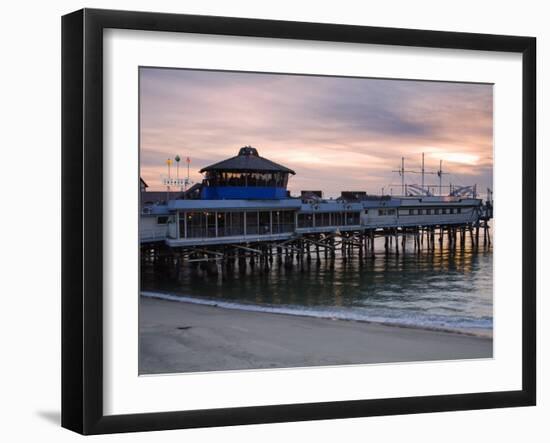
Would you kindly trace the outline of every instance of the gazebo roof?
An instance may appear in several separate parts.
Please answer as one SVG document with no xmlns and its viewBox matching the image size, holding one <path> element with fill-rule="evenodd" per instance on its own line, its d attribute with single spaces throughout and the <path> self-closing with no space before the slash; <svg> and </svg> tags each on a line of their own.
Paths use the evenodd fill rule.
<svg viewBox="0 0 550 443">
<path fill-rule="evenodd" d="M 199 172 L 201 173 L 209 171 L 245 172 L 280 172 L 289 173 L 295 175 L 294 171 L 265 158 L 259 156 L 257 149 L 250 146 L 245 146 L 239 150 L 238 155 L 203 168 Z"/>
</svg>

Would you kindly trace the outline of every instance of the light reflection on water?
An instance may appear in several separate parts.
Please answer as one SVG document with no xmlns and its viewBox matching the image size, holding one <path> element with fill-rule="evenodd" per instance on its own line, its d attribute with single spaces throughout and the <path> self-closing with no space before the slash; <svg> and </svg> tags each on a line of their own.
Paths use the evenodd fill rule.
<svg viewBox="0 0 550 443">
<path fill-rule="evenodd" d="M 450 250 L 445 241 L 441 249 L 436 241 L 436 251 L 416 253 L 409 239 L 405 253 L 385 253 L 382 239 L 377 239 L 374 260 L 369 256 L 360 260 L 357 256 L 344 262 L 338 254 L 334 260 L 325 260 L 322 253 L 320 262 L 313 253 L 310 262 L 304 260 L 302 265 L 295 263 L 290 269 L 274 260 L 269 271 L 261 270 L 258 264 L 252 270 L 249 265 L 244 272 L 236 265 L 233 272 L 222 272 L 212 275 L 188 266 L 142 265 L 141 289 L 203 299 L 211 299 L 238 304 L 244 309 L 254 304 L 254 309 L 280 307 L 295 314 L 380 322 L 432 329 L 442 329 L 492 336 L 493 313 L 492 250 L 481 245 L 477 251 L 472 249 L 468 238 L 464 251 L 458 245 L 455 251 Z"/>
</svg>

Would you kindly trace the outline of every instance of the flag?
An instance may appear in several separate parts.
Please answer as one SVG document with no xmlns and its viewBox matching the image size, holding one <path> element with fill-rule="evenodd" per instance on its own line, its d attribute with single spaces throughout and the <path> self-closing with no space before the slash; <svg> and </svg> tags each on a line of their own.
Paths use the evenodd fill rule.
<svg viewBox="0 0 550 443">
<path fill-rule="evenodd" d="M 189 164 L 191 162 L 190 157 L 187 157 L 186 160 L 187 163 Z"/>
</svg>

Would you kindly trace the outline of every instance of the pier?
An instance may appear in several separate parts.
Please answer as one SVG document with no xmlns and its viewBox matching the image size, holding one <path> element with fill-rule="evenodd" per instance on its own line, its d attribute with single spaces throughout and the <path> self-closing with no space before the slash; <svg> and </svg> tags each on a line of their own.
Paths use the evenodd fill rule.
<svg viewBox="0 0 550 443">
<path fill-rule="evenodd" d="M 422 254 L 436 253 L 445 247 L 451 253 L 464 251 L 466 247 L 474 251 L 488 249 L 491 245 L 490 229 L 486 220 L 476 223 L 453 225 L 437 225 L 412 227 L 367 229 L 339 232 L 327 232 L 301 233 L 284 240 L 261 239 L 239 243 L 232 243 L 171 247 L 161 241 L 141 243 L 141 256 L 144 263 L 156 264 L 188 265 L 215 274 L 228 270 L 252 268 L 268 270 L 274 265 L 289 267 L 309 265 L 313 262 L 318 265 L 324 260 L 334 260 L 338 258 L 344 261 L 355 259 L 360 261 L 376 260 L 375 251 L 396 256 L 407 253 Z"/>
<path fill-rule="evenodd" d="M 323 199 L 321 191 L 303 191 L 299 197 L 291 197 L 286 189 L 289 178 L 295 171 L 259 156 L 255 148 L 248 146 L 241 149 L 236 156 L 202 169 L 206 177 L 201 184 L 153 204 L 142 205 L 140 221 L 141 260 L 146 263 L 169 263 L 194 267 L 213 274 L 233 269 L 269 270 L 274 264 L 287 267 L 300 267 L 325 260 L 376 260 L 375 248 L 388 255 L 433 253 L 445 247 L 452 252 L 491 247 L 490 221 L 493 215 L 492 198 L 484 202 L 476 196 L 475 187 L 470 187 L 473 193 L 457 192 L 450 189 L 449 195 L 433 195 L 423 187 L 411 186 L 420 193 L 400 196 L 372 195 L 359 191 L 342 192 L 338 199 Z M 152 201 L 145 185 L 142 181 L 142 201 Z"/>
</svg>

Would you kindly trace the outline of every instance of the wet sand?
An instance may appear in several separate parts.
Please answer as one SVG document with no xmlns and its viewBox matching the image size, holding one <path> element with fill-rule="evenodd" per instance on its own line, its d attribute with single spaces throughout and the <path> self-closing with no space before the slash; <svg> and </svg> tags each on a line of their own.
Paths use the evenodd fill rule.
<svg viewBox="0 0 550 443">
<path fill-rule="evenodd" d="M 141 374 L 297 367 L 440 360 L 486 358 L 492 358 L 492 339 L 444 332 L 389 326 L 370 323 L 243 311 L 204 305 L 140 297 L 140 355 L 139 370 Z"/>
</svg>

